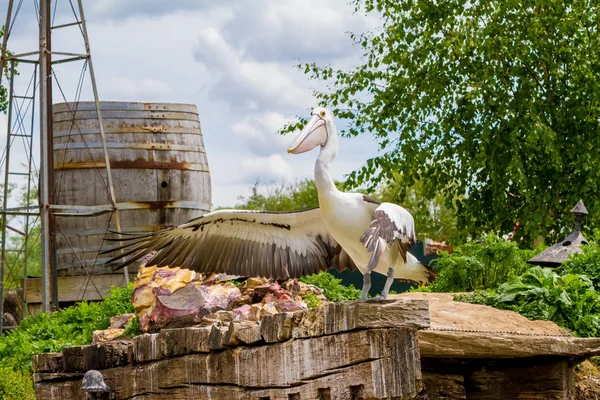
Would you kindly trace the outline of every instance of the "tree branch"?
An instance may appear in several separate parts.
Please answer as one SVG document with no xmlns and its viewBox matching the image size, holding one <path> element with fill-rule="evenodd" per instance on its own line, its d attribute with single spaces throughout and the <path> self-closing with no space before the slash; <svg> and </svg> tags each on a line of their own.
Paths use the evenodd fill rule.
<svg viewBox="0 0 600 400">
<path fill-rule="evenodd" d="M 529 64 L 522 62 L 523 65 L 527 70 L 531 76 L 532 76 L 539 87 L 541 89 L 545 92 L 546 91 L 544 87 L 541 84 L 533 70 L 527 65 Z"/>
</svg>

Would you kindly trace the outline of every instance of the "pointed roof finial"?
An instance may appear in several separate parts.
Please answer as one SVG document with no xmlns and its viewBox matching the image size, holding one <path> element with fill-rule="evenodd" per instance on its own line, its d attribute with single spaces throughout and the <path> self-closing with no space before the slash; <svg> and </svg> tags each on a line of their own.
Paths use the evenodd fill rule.
<svg viewBox="0 0 600 400">
<path fill-rule="evenodd" d="M 576 205 L 571 211 L 573 214 L 588 215 L 588 212 L 582 200 L 580 199 L 578 203 Z"/>
<path fill-rule="evenodd" d="M 581 224 L 584 217 L 588 215 L 588 212 L 586 208 L 581 199 L 580 199 L 578 203 L 576 205 L 571 211 L 573 214 L 575 222 L 575 231 L 580 231 L 581 229 Z"/>
</svg>

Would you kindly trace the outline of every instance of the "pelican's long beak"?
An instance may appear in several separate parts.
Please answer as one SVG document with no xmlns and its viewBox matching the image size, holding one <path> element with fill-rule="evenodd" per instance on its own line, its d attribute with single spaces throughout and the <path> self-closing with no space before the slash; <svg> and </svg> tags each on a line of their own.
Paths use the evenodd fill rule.
<svg viewBox="0 0 600 400">
<path fill-rule="evenodd" d="M 327 141 L 326 121 L 317 115 L 313 115 L 292 145 L 288 150 L 288 153 L 297 154 L 303 153 L 311 150 L 320 145 L 324 145 Z"/>
</svg>

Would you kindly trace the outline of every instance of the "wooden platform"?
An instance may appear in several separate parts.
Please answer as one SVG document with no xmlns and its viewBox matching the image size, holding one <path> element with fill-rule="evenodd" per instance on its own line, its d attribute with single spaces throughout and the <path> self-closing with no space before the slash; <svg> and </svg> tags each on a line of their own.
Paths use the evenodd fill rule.
<svg viewBox="0 0 600 400">
<path fill-rule="evenodd" d="M 202 399 L 223 400 L 248 399 L 264 400 L 345 399 L 412 399 L 422 390 L 420 359 L 416 331 L 429 326 L 428 301 L 407 299 L 363 303 L 339 303 L 295 313 L 284 313 L 263 317 L 260 323 L 236 322 L 221 326 L 166 329 L 154 334 L 145 334 L 128 341 L 68 348 L 61 353 L 42 354 L 34 357 L 33 366 L 38 399 L 60 398 L 85 399 L 80 383 L 84 373 L 91 369 L 100 370 L 117 399 Z"/>
<path fill-rule="evenodd" d="M 111 286 L 125 287 L 125 277 L 123 273 L 118 274 L 98 275 L 92 275 L 91 279 L 86 276 L 78 276 L 58 277 L 58 297 L 59 303 L 64 302 L 73 302 L 85 300 L 90 301 L 98 301 L 103 299 L 108 293 Z M 28 278 L 26 286 L 26 297 L 30 314 L 33 314 L 39 310 L 42 302 L 42 283 L 41 278 Z"/>
<path fill-rule="evenodd" d="M 409 293 L 390 297 L 428 300 L 430 308 L 430 327 L 418 332 L 424 386 L 429 400 L 445 399 L 500 399 L 504 400 L 521 399 L 567 400 L 573 397 L 573 369 L 576 364 L 591 356 L 600 355 L 600 338 L 579 338 L 571 336 L 569 332 L 548 321 L 531 321 L 516 313 L 484 306 L 453 301 L 453 295 L 442 293 Z"/>
</svg>

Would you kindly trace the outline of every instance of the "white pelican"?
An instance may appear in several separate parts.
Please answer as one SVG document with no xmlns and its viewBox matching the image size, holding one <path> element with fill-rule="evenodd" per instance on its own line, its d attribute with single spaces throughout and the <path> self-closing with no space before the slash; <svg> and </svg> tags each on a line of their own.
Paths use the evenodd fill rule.
<svg viewBox="0 0 600 400">
<path fill-rule="evenodd" d="M 330 110 L 317 108 L 312 111 L 310 119 L 287 153 L 300 154 L 320 146 L 320 152 L 315 165 L 315 179 L 320 207 L 312 210 L 280 213 L 242 210 L 219 210 L 192 220 L 175 228 L 126 239 L 127 244 L 119 248 L 125 251 L 108 262 L 128 257 L 121 266 L 127 265 L 150 252 L 155 252 L 147 265 L 180 266 L 204 273 L 224 273 L 245 276 L 261 276 L 276 279 L 285 279 L 311 274 L 334 267 L 340 270 L 357 268 L 364 274 L 361 300 L 366 300 L 370 288 L 372 271 L 386 275 L 387 279 L 380 298 L 386 299 L 392 282 L 396 279 L 425 284 L 434 278 L 432 271 L 417 260 L 409 251 L 416 241 L 413 217 L 406 209 L 391 203 L 379 203 L 364 194 L 342 192 L 337 189 L 328 169 L 338 153 L 338 134 Z"/>
</svg>

